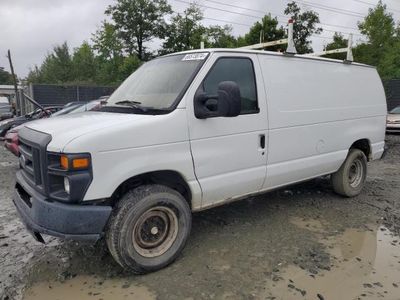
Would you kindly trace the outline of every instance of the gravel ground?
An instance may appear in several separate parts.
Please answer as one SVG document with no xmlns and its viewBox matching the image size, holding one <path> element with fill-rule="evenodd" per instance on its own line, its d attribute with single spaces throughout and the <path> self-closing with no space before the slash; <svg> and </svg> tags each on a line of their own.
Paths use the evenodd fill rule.
<svg viewBox="0 0 400 300">
<path fill-rule="evenodd" d="M 113 261 L 105 249 L 103 241 L 93 245 L 62 241 L 46 236 L 47 245 L 35 242 L 20 223 L 11 200 L 17 160 L 0 145 L 0 299 L 127 299 L 131 295 L 136 295 L 133 299 L 340 299 L 338 285 L 347 299 L 400 299 L 400 177 L 400 136 L 392 135 L 387 137 L 388 154 L 383 160 L 370 163 L 366 187 L 358 198 L 346 199 L 335 195 L 330 188 L 328 176 L 199 213 L 195 214 L 191 236 L 183 253 L 176 262 L 166 269 L 143 276 L 135 276 L 125 273 Z M 345 276 L 352 287 L 346 288 L 342 281 Z"/>
</svg>

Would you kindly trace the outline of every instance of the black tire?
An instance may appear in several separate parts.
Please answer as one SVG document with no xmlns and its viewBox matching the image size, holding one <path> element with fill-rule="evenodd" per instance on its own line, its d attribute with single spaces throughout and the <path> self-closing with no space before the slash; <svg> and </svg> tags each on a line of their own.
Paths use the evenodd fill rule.
<svg viewBox="0 0 400 300">
<path fill-rule="evenodd" d="M 350 150 L 345 161 L 337 172 L 331 175 L 331 180 L 334 191 L 338 194 L 347 197 L 352 197 L 356 196 L 360 194 L 365 183 L 367 175 L 367 159 L 363 151 L 356 149 L 350 149 Z"/>
<path fill-rule="evenodd" d="M 170 264 L 176 259 L 184 247 L 191 230 L 191 211 L 189 205 L 182 195 L 170 188 L 160 185 L 145 185 L 134 189 L 125 194 L 114 209 L 110 218 L 106 231 L 106 240 L 109 251 L 118 264 L 124 268 L 136 274 L 142 274 L 158 270 Z"/>
</svg>

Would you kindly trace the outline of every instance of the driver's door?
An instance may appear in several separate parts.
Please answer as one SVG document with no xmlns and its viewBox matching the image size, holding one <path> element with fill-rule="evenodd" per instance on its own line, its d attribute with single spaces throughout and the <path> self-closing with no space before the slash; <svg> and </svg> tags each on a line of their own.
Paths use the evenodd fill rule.
<svg viewBox="0 0 400 300">
<path fill-rule="evenodd" d="M 267 113 L 264 86 L 258 62 L 257 55 L 249 54 L 229 53 L 229 55 L 221 53 L 214 53 L 196 79 L 187 99 L 187 106 L 190 141 L 195 173 L 202 190 L 202 207 L 209 206 L 228 199 L 259 191 L 263 185 L 266 175 L 267 149 Z M 234 117 L 216 117 L 201 119 L 195 118 L 193 101 L 195 93 L 200 91 L 209 94 L 217 94 L 218 84 L 223 81 L 234 81 L 239 85 L 241 96 L 241 115 Z"/>
</svg>

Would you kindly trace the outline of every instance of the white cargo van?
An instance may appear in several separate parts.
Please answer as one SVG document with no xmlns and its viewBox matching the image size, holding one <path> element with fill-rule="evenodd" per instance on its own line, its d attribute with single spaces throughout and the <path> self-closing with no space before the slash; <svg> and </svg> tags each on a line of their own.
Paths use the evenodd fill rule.
<svg viewBox="0 0 400 300">
<path fill-rule="evenodd" d="M 43 241 L 41 233 L 69 239 L 94 241 L 104 236 L 111 254 L 121 266 L 136 273 L 143 273 L 160 269 L 173 261 L 184 247 L 191 228 L 191 213 L 238 199 L 323 175 L 331 174 L 333 189 L 340 195 L 351 197 L 360 194 L 367 175 L 367 161 L 379 159 L 383 153 L 387 109 L 383 87 L 375 68 L 361 64 L 263 51 L 208 49 L 178 53 L 158 58 L 143 65 L 124 82 L 108 100 L 107 105 L 99 111 L 63 116 L 32 122 L 20 131 L 20 169 L 17 174 L 14 202 L 24 222 L 37 239 Z"/>
</svg>

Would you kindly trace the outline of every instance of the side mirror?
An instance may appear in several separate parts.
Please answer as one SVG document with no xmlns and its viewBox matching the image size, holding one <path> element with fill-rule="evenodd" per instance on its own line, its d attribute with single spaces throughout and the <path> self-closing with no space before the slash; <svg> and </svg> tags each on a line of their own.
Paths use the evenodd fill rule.
<svg viewBox="0 0 400 300">
<path fill-rule="evenodd" d="M 224 117 L 234 117 L 239 115 L 241 110 L 241 100 L 240 89 L 237 83 L 232 81 L 223 81 L 218 84 L 218 88 L 217 95 L 210 95 L 203 92 L 199 92 L 195 94 L 194 101 L 194 110 L 196 118 L 202 119 L 221 116 Z"/>
</svg>

